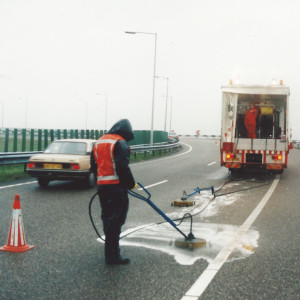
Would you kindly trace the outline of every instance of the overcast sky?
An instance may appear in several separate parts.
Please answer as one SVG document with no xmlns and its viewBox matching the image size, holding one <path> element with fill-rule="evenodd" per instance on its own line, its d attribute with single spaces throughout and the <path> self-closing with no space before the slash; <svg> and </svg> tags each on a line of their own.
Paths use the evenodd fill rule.
<svg viewBox="0 0 300 300">
<path fill-rule="evenodd" d="M 291 89 L 290 104 L 290 118 L 294 139 L 300 139 L 299 97 L 300 93 L 300 69 L 299 65 L 300 49 L 300 2 L 296 0 L 248 0 L 218 0 L 213 1 L 185 0 L 0 0 L 0 102 L 0 109 L 4 108 L 4 127 L 49 128 L 62 128 L 86 129 L 85 111 L 87 107 L 87 129 L 105 129 L 105 99 L 107 94 L 108 105 L 107 128 L 120 118 L 128 118 L 135 129 L 150 129 L 151 121 L 152 91 L 155 35 L 147 34 L 128 35 L 125 31 L 157 33 L 156 76 L 169 78 L 167 130 L 170 126 L 170 103 L 172 98 L 172 113 L 171 126 L 177 133 L 193 134 L 199 129 L 202 134 L 219 134 L 221 122 L 221 86 L 228 84 L 229 80 L 239 78 L 241 84 L 270 84 L 272 79 L 282 80 Z M 154 124 L 154 130 L 164 130 L 167 80 L 156 78 Z"/>
</svg>

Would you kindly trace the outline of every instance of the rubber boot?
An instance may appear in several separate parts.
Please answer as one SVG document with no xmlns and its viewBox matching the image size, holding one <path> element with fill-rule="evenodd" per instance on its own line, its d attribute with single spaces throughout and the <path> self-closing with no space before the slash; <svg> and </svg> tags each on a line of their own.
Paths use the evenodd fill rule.
<svg viewBox="0 0 300 300">
<path fill-rule="evenodd" d="M 129 258 L 125 258 L 120 255 L 119 242 L 119 235 L 115 235 L 111 236 L 109 234 L 106 238 L 105 245 L 105 260 L 106 264 L 110 265 L 119 264 L 127 264 L 131 261 L 130 260 Z"/>
<path fill-rule="evenodd" d="M 120 255 L 118 257 L 112 258 L 107 258 L 107 256 L 105 260 L 106 264 L 110 265 L 123 264 L 127 264 L 131 261 L 130 260 L 129 258 L 125 258 Z"/>
</svg>

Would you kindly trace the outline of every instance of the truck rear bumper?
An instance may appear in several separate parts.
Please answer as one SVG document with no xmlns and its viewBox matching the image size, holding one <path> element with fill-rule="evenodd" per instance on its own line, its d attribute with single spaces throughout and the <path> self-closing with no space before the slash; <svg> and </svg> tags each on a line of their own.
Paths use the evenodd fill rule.
<svg viewBox="0 0 300 300">
<path fill-rule="evenodd" d="M 287 167 L 286 165 L 278 164 L 249 164 L 244 164 L 232 162 L 233 163 L 224 163 L 220 165 L 224 166 L 230 169 L 243 169 L 248 168 L 246 169 L 255 168 L 260 169 L 265 168 L 269 170 L 276 170 L 280 171 Z"/>
<path fill-rule="evenodd" d="M 228 152 L 221 151 L 221 166 L 226 166 L 224 167 L 232 169 L 245 168 L 266 168 L 272 170 L 282 170 L 283 168 L 287 168 L 288 156 L 288 152 L 282 151 L 259 151 L 239 150 L 233 153 L 228 156 Z"/>
</svg>

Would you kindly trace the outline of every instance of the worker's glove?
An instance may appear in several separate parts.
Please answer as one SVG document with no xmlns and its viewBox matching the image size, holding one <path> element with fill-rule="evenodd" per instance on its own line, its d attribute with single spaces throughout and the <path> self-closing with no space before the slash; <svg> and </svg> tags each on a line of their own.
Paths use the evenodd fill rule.
<svg viewBox="0 0 300 300">
<path fill-rule="evenodd" d="M 132 189 L 134 189 L 138 187 L 138 184 L 136 182 L 134 186 Z"/>
</svg>

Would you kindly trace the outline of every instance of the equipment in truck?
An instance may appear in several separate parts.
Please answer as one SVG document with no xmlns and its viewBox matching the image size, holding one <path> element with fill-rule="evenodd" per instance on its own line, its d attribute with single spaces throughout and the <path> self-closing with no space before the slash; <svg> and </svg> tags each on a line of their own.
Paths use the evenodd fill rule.
<svg viewBox="0 0 300 300">
<path fill-rule="evenodd" d="M 244 168 L 264 168 L 281 173 L 287 167 L 289 150 L 292 149 L 291 130 L 289 126 L 289 100 L 290 90 L 281 80 L 280 85 L 268 85 L 264 86 L 254 85 L 236 85 L 232 84 L 222 87 L 222 121 L 220 147 L 221 165 L 232 170 Z"/>
</svg>

